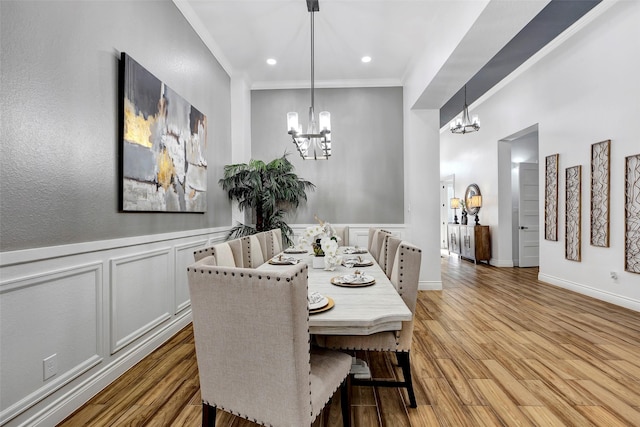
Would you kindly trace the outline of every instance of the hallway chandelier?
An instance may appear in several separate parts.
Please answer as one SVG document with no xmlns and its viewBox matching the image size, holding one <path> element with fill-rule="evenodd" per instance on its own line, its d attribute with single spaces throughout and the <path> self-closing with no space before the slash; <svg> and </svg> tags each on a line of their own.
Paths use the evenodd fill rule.
<svg viewBox="0 0 640 427">
<path fill-rule="evenodd" d="M 466 84 L 464 87 L 464 105 L 462 113 L 462 116 L 451 122 L 450 127 L 451 133 L 462 134 L 478 131 L 480 128 L 480 122 L 477 115 L 474 115 L 470 121 L 466 96 Z"/>
<path fill-rule="evenodd" d="M 320 112 L 317 123 L 314 111 L 314 93 L 315 89 L 314 80 L 314 13 L 319 11 L 319 4 L 318 0 L 307 0 L 307 6 L 311 16 L 311 105 L 309 109 L 309 119 L 306 133 L 302 133 L 302 127 L 298 121 L 298 112 L 287 112 L 287 125 L 288 133 L 292 138 L 301 157 L 306 160 L 328 159 L 331 154 L 331 136 L 330 113 L 326 111 Z"/>
</svg>

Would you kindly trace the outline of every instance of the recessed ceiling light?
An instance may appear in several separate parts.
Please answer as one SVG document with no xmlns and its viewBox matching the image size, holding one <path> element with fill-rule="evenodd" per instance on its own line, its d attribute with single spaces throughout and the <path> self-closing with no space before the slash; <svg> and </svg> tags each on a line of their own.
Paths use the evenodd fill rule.
<svg viewBox="0 0 640 427">
<path fill-rule="evenodd" d="M 360 60 L 364 63 L 368 63 L 371 62 L 372 58 L 369 56 L 365 56 Z"/>
<path fill-rule="evenodd" d="M 270 58 L 266 60 L 267 64 L 271 65 L 275 65 L 277 63 L 276 59 L 272 58 Z"/>
</svg>

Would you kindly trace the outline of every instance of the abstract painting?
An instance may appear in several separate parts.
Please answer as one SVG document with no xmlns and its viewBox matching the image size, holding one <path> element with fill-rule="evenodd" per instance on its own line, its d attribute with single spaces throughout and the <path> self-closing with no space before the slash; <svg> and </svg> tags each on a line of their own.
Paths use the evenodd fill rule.
<svg viewBox="0 0 640 427">
<path fill-rule="evenodd" d="M 581 180 L 582 166 L 575 166 L 566 169 L 566 204 L 565 227 L 565 258 L 574 261 L 581 261 Z"/>
<path fill-rule="evenodd" d="M 625 270 L 629 272 L 640 273 L 640 154 L 626 157 L 625 162 Z"/>
<path fill-rule="evenodd" d="M 205 116 L 165 84 L 125 53 L 121 53 L 122 122 L 121 171 L 122 180 L 120 205 L 122 211 L 173 212 L 206 212 L 207 169 L 206 152 L 207 121 Z"/>
<path fill-rule="evenodd" d="M 545 161 L 545 240 L 557 241 L 558 207 L 558 165 L 559 155 L 557 154 L 546 156 Z"/>
<path fill-rule="evenodd" d="M 591 239 L 590 241 L 591 245 L 601 247 L 609 247 L 610 195 L 610 140 L 606 140 L 598 143 L 592 144 L 591 149 Z"/>
</svg>

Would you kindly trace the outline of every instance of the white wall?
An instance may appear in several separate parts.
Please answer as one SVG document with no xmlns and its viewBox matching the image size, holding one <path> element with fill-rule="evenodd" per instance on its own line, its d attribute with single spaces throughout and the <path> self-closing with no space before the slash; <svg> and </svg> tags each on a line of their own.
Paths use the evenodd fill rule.
<svg viewBox="0 0 640 427">
<path fill-rule="evenodd" d="M 538 122 L 539 134 L 539 164 L 544 164 L 545 156 L 556 153 L 560 155 L 559 210 L 559 241 L 547 241 L 541 236 L 539 279 L 625 306 L 640 310 L 640 275 L 624 272 L 624 156 L 640 153 L 636 123 L 640 115 L 640 81 L 637 77 L 640 71 L 640 27 L 636 24 L 640 19 L 640 2 L 622 1 L 597 6 L 587 17 L 587 25 L 578 23 L 578 29 L 569 30 L 571 35 L 540 59 L 527 65 L 522 72 L 479 105 L 471 108 L 472 114 L 478 114 L 483 122 L 480 132 L 461 136 L 442 131 L 441 136 L 441 176 L 456 174 L 456 193 L 461 194 L 468 183 L 477 182 L 483 194 L 482 223 L 491 226 L 493 250 L 492 259 L 508 262 L 510 253 L 506 239 L 500 239 L 498 228 L 498 201 L 511 194 L 498 194 L 498 141 Z M 589 246 L 590 166 L 590 145 L 607 139 L 612 139 L 611 160 L 611 244 L 608 249 Z M 564 169 L 575 165 L 582 165 L 582 262 L 572 262 L 564 259 Z M 544 205 L 544 171 L 540 173 L 541 210 Z M 609 277 L 610 270 L 618 273 L 618 280 Z M 544 229 L 544 215 L 541 211 L 541 230 Z"/>
</svg>

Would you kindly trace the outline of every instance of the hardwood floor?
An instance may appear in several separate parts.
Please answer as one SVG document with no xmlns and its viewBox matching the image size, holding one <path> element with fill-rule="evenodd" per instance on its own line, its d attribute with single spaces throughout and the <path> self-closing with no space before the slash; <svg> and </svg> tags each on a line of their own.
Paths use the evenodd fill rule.
<svg viewBox="0 0 640 427">
<path fill-rule="evenodd" d="M 406 392 L 396 389 L 353 387 L 352 392 L 352 426 L 640 426 L 640 314 L 537 281 L 538 269 L 498 268 L 474 264 L 451 257 L 442 259 L 443 291 L 419 291 L 413 347 L 411 357 L 418 408 L 408 408 Z M 200 394 L 192 330 L 187 327 L 68 418 L 61 426 L 168 426 L 199 426 L 201 422 Z M 372 353 L 360 355 L 368 360 L 374 374 L 377 378 L 391 378 L 401 374 L 393 356 Z M 342 426 L 339 396 L 335 396 L 326 420 L 317 419 L 315 425 Z M 218 410 L 217 425 L 239 427 L 256 425 Z"/>
</svg>

